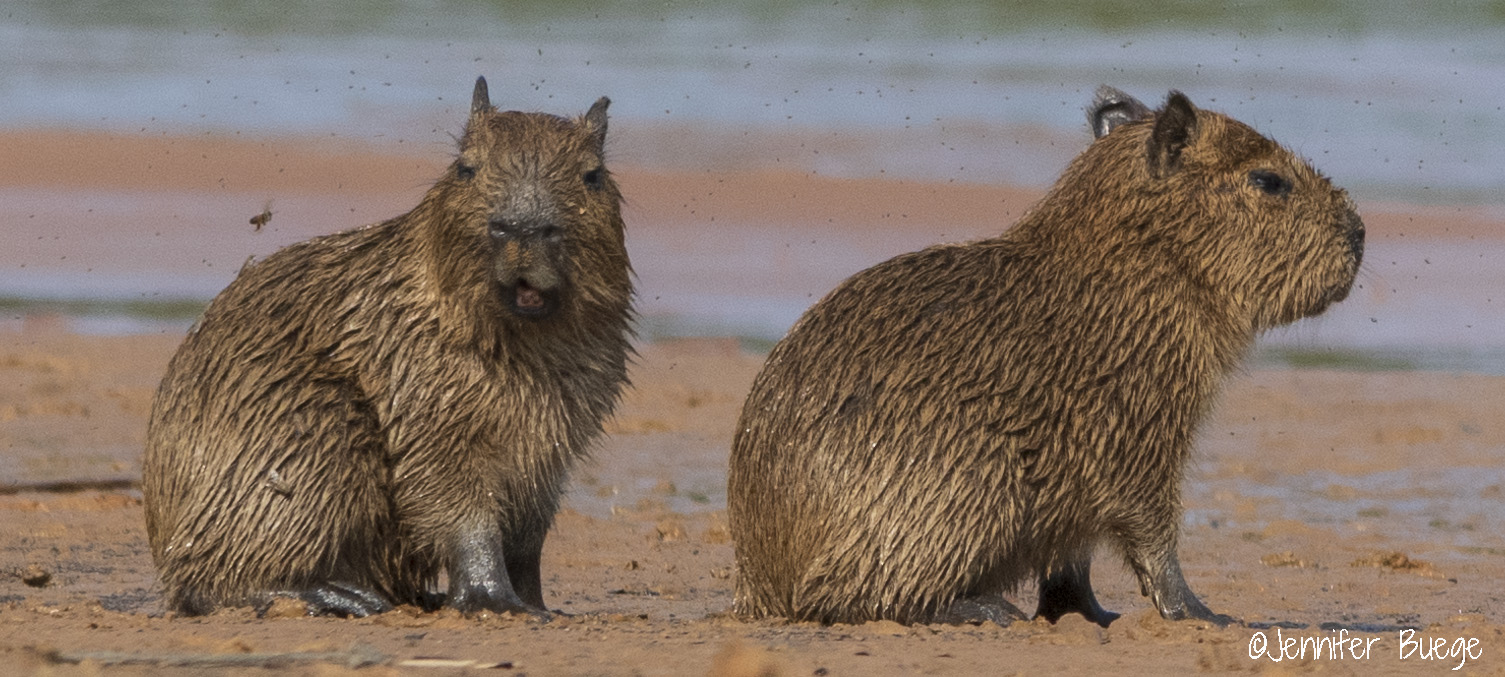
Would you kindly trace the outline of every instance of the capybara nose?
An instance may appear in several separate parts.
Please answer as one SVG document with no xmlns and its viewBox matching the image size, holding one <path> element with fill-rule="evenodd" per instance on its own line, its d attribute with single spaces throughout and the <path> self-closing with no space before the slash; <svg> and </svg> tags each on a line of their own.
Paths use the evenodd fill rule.
<svg viewBox="0 0 1505 677">
<path fill-rule="evenodd" d="M 1361 218 L 1357 212 L 1350 210 L 1347 221 L 1347 239 L 1350 249 L 1353 254 L 1356 266 L 1362 262 L 1365 243 L 1365 228 Z"/>
</svg>

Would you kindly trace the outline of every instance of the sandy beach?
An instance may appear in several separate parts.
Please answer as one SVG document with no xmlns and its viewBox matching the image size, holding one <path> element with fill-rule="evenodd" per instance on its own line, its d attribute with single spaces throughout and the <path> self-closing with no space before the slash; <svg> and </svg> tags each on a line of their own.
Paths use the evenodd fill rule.
<svg viewBox="0 0 1505 677">
<path fill-rule="evenodd" d="M 195 619 L 162 614 L 136 488 L 150 398 L 182 329 L 94 336 L 35 302 L 0 318 L 0 661 L 8 674 L 200 674 L 211 665 L 258 674 L 533 674 L 901 675 L 910 674 L 1172 673 L 1323 670 L 1333 674 L 1421 674 L 1463 667 L 1470 674 L 1505 674 L 1505 456 L 1505 377 L 1467 372 L 1253 368 L 1235 377 L 1203 432 L 1186 486 L 1181 558 L 1189 581 L 1210 607 L 1251 624 L 1221 629 L 1160 620 L 1112 551 L 1099 552 L 1094 570 L 1100 600 L 1125 616 L 1105 630 L 1079 619 L 982 626 L 819 625 L 740 621 L 728 615 L 734 572 L 725 514 L 725 463 L 737 412 L 767 346 L 702 329 L 695 338 L 676 337 L 673 325 L 645 331 L 630 390 L 593 461 L 578 471 L 544 553 L 545 600 L 567 614 L 550 622 L 403 609 L 368 619 L 258 617 L 243 609 Z M 22 291 L 151 287 L 164 298 L 212 293 L 246 260 L 298 240 L 387 218 L 412 207 L 449 157 L 449 149 L 423 144 L 371 146 L 335 139 L 136 135 L 54 129 L 0 132 L 0 276 Z M 645 321 L 735 301 L 760 318 L 758 288 L 809 303 L 849 273 L 905 250 L 999 233 L 1039 197 L 1039 189 L 984 184 L 838 178 L 729 161 L 727 166 L 612 165 L 627 198 L 628 233 Z M 1370 255 L 1354 303 L 1465 298 L 1492 309 L 1492 293 L 1449 276 L 1391 272 L 1410 256 L 1421 271 L 1431 246 L 1493 253 L 1505 243 L 1497 210 L 1364 203 Z M 1301 638 L 1364 639 L 1364 650 L 1294 654 Z M 273 218 L 261 229 L 247 222 L 270 202 Z M 1032 610 L 1034 591 L 1026 587 L 1012 601 Z"/>
</svg>

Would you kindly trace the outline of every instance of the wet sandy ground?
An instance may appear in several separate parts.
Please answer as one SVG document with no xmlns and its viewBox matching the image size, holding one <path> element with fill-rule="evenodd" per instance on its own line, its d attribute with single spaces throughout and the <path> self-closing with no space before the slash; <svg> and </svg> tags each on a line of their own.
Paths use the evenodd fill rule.
<svg viewBox="0 0 1505 677">
<path fill-rule="evenodd" d="M 779 674 L 1037 674 L 1045 670 L 1234 671 L 1293 666 L 1247 656 L 1255 634 L 1305 637 L 1336 636 L 1323 623 L 1351 629 L 1351 636 L 1377 639 L 1368 658 L 1293 662 L 1356 675 L 1445 669 L 1436 661 L 1400 660 L 1400 628 L 1418 628 L 1417 637 L 1480 640 L 1467 669 L 1487 674 L 1505 667 L 1505 546 L 1499 530 L 1505 499 L 1498 454 L 1505 437 L 1497 412 L 1505 398 L 1505 378 L 1456 374 L 1256 371 L 1236 380 L 1204 439 L 1188 488 L 1182 559 L 1190 582 L 1213 608 L 1266 627 L 1218 629 L 1162 621 L 1137 594 L 1131 575 L 1104 551 L 1095 570 L 1101 601 L 1126 615 L 1105 632 L 1073 616 L 1060 623 L 908 628 L 887 622 L 849 626 L 741 622 L 727 616 L 734 573 L 724 514 L 724 463 L 737 408 L 759 361 L 730 340 L 675 341 L 644 345 L 631 392 L 595 461 L 581 470 L 547 545 L 544 566 L 549 606 L 576 615 L 544 624 L 508 617 L 467 618 L 402 610 L 371 619 L 259 618 L 244 610 L 201 618 L 162 616 L 136 490 L 44 486 L 73 477 L 104 483 L 135 476 L 150 393 L 177 337 L 79 337 L 36 323 L 29 331 L 0 333 L 0 437 L 7 480 L 52 491 L 10 486 L 0 496 L 0 657 L 12 665 L 61 674 L 194 674 L 202 665 L 159 670 L 175 661 L 242 661 L 310 674 L 338 674 L 352 663 L 374 662 L 360 673 L 453 674 L 461 668 L 400 666 L 422 657 L 511 664 L 511 671 L 537 674 L 728 674 L 767 663 Z M 1032 609 L 1032 590 L 1024 589 L 1014 601 Z M 128 658 L 156 665 L 114 665 Z"/>
<path fill-rule="evenodd" d="M 1202 437 L 1187 483 L 1181 558 L 1191 584 L 1211 607 L 1255 625 L 1222 629 L 1159 620 L 1111 552 L 1100 552 L 1094 572 L 1102 604 L 1126 615 L 1106 631 L 1071 616 L 1058 625 L 1027 622 L 1009 626 L 832 626 L 740 621 L 727 616 L 734 573 L 725 522 L 725 459 L 737 410 L 761 358 L 732 339 L 664 340 L 643 344 L 631 390 L 594 462 L 580 469 L 544 554 L 548 605 L 575 615 L 548 622 L 401 610 L 371 619 L 259 618 L 244 610 L 191 619 L 161 615 L 135 480 L 150 396 L 180 335 L 84 336 L 60 318 L 14 315 L 0 324 L 0 664 L 6 674 L 200 674 L 211 664 L 256 674 L 661 674 L 994 674 L 1107 671 L 1137 673 L 1324 670 L 1336 674 L 1415 674 L 1445 671 L 1461 662 L 1455 647 L 1472 647 L 1464 672 L 1505 674 L 1505 423 L 1505 377 L 1462 373 L 1253 369 L 1236 377 Z M 126 139 L 61 133 L 45 140 L 0 135 L 0 191 L 40 201 L 0 203 L 8 245 L 0 253 L 5 275 L 26 275 L 24 265 L 62 256 L 41 278 L 87 272 L 188 276 L 208 262 L 237 267 L 246 251 L 388 216 L 412 204 L 434 170 L 435 158 L 195 139 Z M 791 172 L 656 172 L 627 168 L 618 172 L 630 200 L 630 234 L 664 250 L 638 259 L 646 294 L 662 279 L 689 285 L 717 270 L 689 241 L 709 229 L 729 256 L 743 235 L 712 230 L 711 220 L 764 226 L 746 238 L 792 246 L 814 232 L 822 245 L 842 241 L 842 266 L 932 242 L 993 233 L 1028 205 L 1031 191 L 997 187 L 822 179 Z M 1405 237 L 1422 245 L 1494 238 L 1495 223 L 1475 213 L 1398 209 L 1366 214 L 1377 256 Z M 1368 657 L 1332 652 L 1273 662 L 1290 638 L 1362 638 Z M 67 141 L 107 159 L 99 167 L 67 173 L 27 154 Z M 1423 288 L 1439 298 L 1489 292 L 1370 271 L 1368 281 Z M 165 177 L 130 164 L 179 153 L 234 160 L 210 166 L 184 160 Z M 286 209 L 260 237 L 245 223 L 269 191 Z M 1401 657 L 1403 628 L 1411 640 L 1442 641 L 1447 660 Z M 801 277 L 803 263 L 779 274 L 717 283 L 731 289 L 767 278 L 817 288 L 828 281 Z M 252 185 L 256 169 L 299 173 L 284 184 Z M 120 206 L 90 222 L 85 204 Z M 917 228 L 906 220 L 911 213 L 949 226 Z M 663 278 L 645 268 L 685 259 Z M 1033 591 L 1025 587 L 1013 601 L 1033 609 Z M 57 206 L 70 191 L 85 195 L 73 206 Z M 227 217 L 224 198 L 249 207 Z M 327 218 L 298 217 L 303 204 Z M 213 227 L 193 221 L 219 213 Z"/>
</svg>

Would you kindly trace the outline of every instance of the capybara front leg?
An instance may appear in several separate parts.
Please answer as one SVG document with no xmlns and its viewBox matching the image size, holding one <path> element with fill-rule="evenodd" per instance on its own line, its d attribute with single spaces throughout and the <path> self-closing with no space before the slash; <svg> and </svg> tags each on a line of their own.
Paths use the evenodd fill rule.
<svg viewBox="0 0 1505 677">
<path fill-rule="evenodd" d="M 1036 616 L 1054 623 L 1063 615 L 1073 612 L 1081 613 L 1087 620 L 1106 628 L 1121 615 L 1101 608 L 1095 597 L 1090 580 L 1090 556 L 1060 568 L 1047 575 L 1043 572 L 1039 580 L 1039 597 Z"/>
<path fill-rule="evenodd" d="M 363 617 L 383 613 L 392 609 L 392 604 L 382 595 L 372 590 L 345 583 L 326 582 L 298 590 L 284 590 L 271 593 L 265 606 L 258 607 L 258 612 L 264 614 L 269 606 L 272 598 L 279 597 L 289 597 L 301 600 L 307 605 L 307 613 L 312 616 L 327 615 L 335 615 L 345 617 Z"/>
<path fill-rule="evenodd" d="M 449 583 L 447 602 L 449 606 L 465 613 L 483 611 L 525 613 L 544 619 L 550 618 L 550 614 L 541 604 L 531 605 L 521 600 L 509 574 L 501 534 L 493 529 L 488 531 L 479 530 L 461 537 L 451 554 L 448 567 Z"/>
<path fill-rule="evenodd" d="M 1238 622 L 1233 617 L 1212 612 L 1190 589 L 1183 576 L 1173 540 L 1169 546 L 1131 553 L 1131 563 L 1138 577 L 1142 594 L 1150 598 L 1163 618 L 1170 620 L 1198 619 L 1220 626 Z"/>
</svg>

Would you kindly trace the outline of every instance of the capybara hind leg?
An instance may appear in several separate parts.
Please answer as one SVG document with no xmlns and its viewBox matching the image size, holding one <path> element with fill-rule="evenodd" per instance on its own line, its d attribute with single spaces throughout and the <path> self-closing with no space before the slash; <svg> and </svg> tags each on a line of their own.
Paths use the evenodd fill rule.
<svg viewBox="0 0 1505 677">
<path fill-rule="evenodd" d="M 931 620 L 936 623 L 949 624 L 978 624 L 989 621 L 1002 626 L 1006 626 L 1017 620 L 1023 620 L 1027 618 L 1022 611 L 999 595 L 980 595 L 955 600 L 947 609 L 935 615 Z"/>
<path fill-rule="evenodd" d="M 1086 619 L 1106 628 L 1121 615 L 1102 608 L 1096 599 L 1090 583 L 1090 556 L 1059 569 L 1047 576 L 1042 573 L 1039 583 L 1039 598 L 1036 616 L 1054 623 L 1065 614 L 1075 612 L 1082 614 Z"/>
<path fill-rule="evenodd" d="M 500 532 L 494 529 L 477 530 L 461 538 L 451 554 L 448 572 L 450 581 L 447 596 L 447 605 L 465 613 L 483 611 L 525 613 L 544 619 L 550 618 L 550 613 L 540 604 L 525 603 L 514 587 L 507 565 L 508 561 Z M 537 595 L 541 603 L 541 591 Z"/>
<path fill-rule="evenodd" d="M 156 493 L 159 509 L 172 508 L 171 521 L 160 521 L 158 564 L 171 607 L 192 614 L 208 613 L 219 607 L 252 604 L 284 589 L 299 593 L 309 584 L 334 579 L 403 590 L 406 582 L 395 580 L 390 570 L 393 524 L 383 486 L 383 441 L 373 413 L 343 384 L 326 382 L 287 392 L 271 391 L 264 399 L 297 403 L 263 415 L 258 424 L 270 431 L 248 440 L 238 429 L 205 436 L 217 445 L 205 458 L 207 468 L 187 477 L 217 477 L 218 482 L 176 480 L 187 487 L 177 495 Z M 166 469 L 183 475 L 196 457 L 180 451 Z"/>
<path fill-rule="evenodd" d="M 1130 554 L 1130 563 L 1138 577 L 1142 594 L 1150 598 L 1163 618 L 1170 620 L 1203 620 L 1221 627 L 1238 622 L 1233 617 L 1212 612 L 1190 589 L 1183 577 L 1173 539 L 1168 546 L 1133 549 Z"/>
<path fill-rule="evenodd" d="M 531 544 L 514 548 L 514 552 L 507 553 L 506 566 L 514 591 L 524 603 L 541 609 L 546 609 L 541 586 L 541 564 L 542 544 L 541 540 L 536 548 Z"/>
<path fill-rule="evenodd" d="M 270 597 L 289 597 L 301 600 L 307 605 L 309 616 L 334 615 L 345 617 L 363 617 L 388 612 L 394 607 L 387 599 L 375 591 L 347 583 L 327 582 L 299 590 L 284 590 L 271 593 Z M 259 610 L 264 613 L 264 608 Z"/>
</svg>

